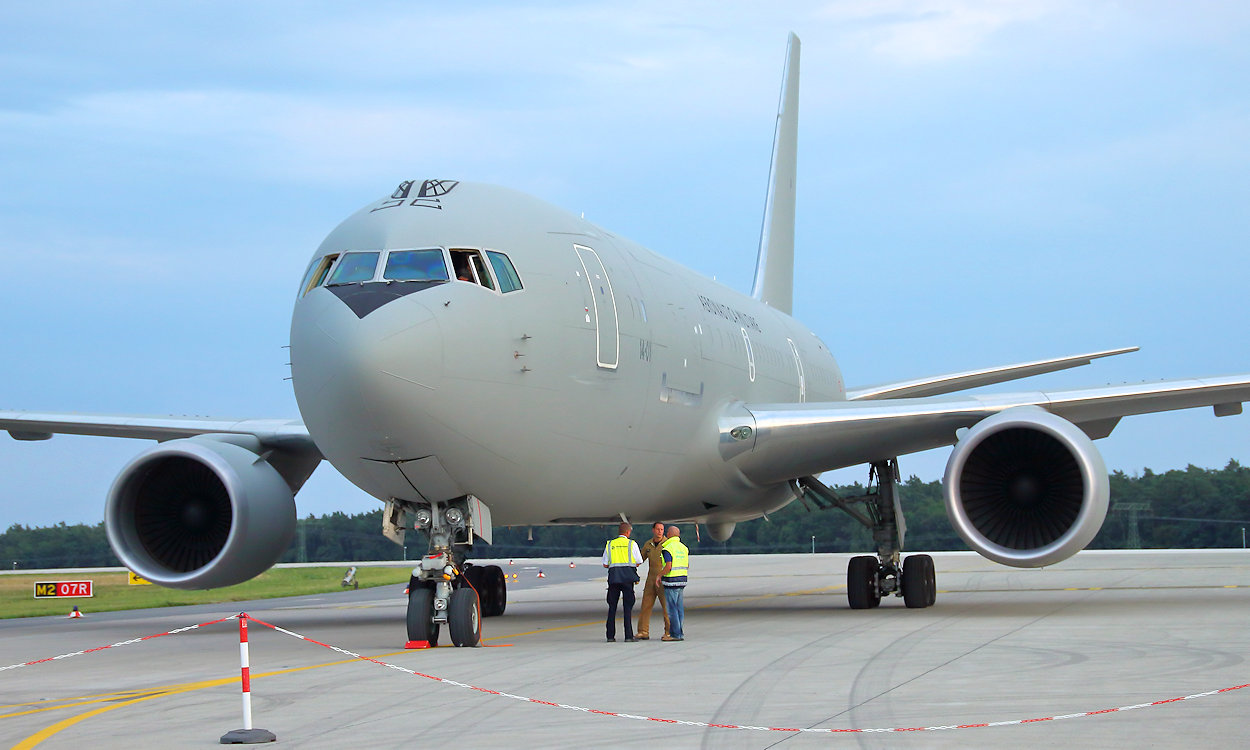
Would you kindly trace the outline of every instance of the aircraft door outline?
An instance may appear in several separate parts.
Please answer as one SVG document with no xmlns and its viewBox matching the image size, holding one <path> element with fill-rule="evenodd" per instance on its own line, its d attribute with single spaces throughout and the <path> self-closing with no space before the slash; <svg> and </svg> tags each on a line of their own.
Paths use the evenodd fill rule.
<svg viewBox="0 0 1250 750">
<path fill-rule="evenodd" d="M 798 377 L 798 389 L 799 393 L 798 400 L 801 404 L 806 401 L 806 393 L 805 374 L 803 364 L 796 344 L 793 339 L 787 338 L 791 351 L 793 355 Z"/>
<path fill-rule="evenodd" d="M 615 370 L 619 363 L 619 321 L 614 292 L 610 278 L 597 252 L 589 247 L 574 243 L 574 248 L 583 269 L 590 292 L 593 309 L 596 332 L 596 365 L 601 368 Z"/>
<path fill-rule="evenodd" d="M 754 383 L 756 379 L 756 364 L 751 340 L 747 331 L 745 328 L 740 328 L 745 346 L 745 349 L 747 357 L 748 373 L 749 382 Z"/>
</svg>

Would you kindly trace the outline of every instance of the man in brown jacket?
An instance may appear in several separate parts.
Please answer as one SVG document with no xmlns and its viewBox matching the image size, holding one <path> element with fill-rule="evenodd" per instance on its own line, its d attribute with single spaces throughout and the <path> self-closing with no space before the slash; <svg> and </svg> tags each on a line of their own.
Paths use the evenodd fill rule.
<svg viewBox="0 0 1250 750">
<path fill-rule="evenodd" d="M 658 600 L 662 607 L 664 623 L 664 636 L 669 635 L 669 622 L 666 602 L 662 592 L 656 585 L 655 580 L 664 567 L 661 547 L 665 540 L 665 525 L 661 522 L 657 522 L 652 525 L 653 535 L 642 547 L 641 555 L 648 563 L 648 571 L 645 577 L 645 586 L 638 618 L 636 637 L 641 640 L 649 640 L 649 624 L 654 603 Z"/>
</svg>

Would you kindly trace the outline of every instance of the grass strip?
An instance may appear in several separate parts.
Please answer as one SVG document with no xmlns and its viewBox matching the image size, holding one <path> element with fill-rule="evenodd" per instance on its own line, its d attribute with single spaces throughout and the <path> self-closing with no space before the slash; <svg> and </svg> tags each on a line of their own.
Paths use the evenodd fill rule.
<svg viewBox="0 0 1250 750">
<path fill-rule="evenodd" d="M 206 604 L 324 593 L 343 590 L 341 583 L 346 568 L 344 567 L 274 568 L 249 581 L 232 586 L 202 591 L 176 590 L 153 585 L 130 585 L 126 572 L 8 575 L 0 576 L 0 618 L 31 617 L 68 614 L 75 605 L 87 613 L 198 604 Z M 94 596 L 89 598 L 34 599 L 34 584 L 38 582 L 92 580 Z M 411 569 L 404 567 L 359 567 L 355 576 L 361 588 L 407 584 Z"/>
</svg>

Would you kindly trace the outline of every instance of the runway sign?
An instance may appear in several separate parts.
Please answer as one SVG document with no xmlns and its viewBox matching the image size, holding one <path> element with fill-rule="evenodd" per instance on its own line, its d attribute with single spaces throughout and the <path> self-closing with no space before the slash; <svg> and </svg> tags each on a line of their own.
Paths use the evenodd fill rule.
<svg viewBox="0 0 1250 750">
<path fill-rule="evenodd" d="M 38 599 L 45 598 L 64 598 L 93 597 L 93 584 L 91 580 L 84 581 L 68 581 L 34 582 L 34 598 Z"/>
<path fill-rule="evenodd" d="M 128 571 L 128 585 L 151 585 L 151 582 L 134 573 L 133 571 Z"/>
</svg>

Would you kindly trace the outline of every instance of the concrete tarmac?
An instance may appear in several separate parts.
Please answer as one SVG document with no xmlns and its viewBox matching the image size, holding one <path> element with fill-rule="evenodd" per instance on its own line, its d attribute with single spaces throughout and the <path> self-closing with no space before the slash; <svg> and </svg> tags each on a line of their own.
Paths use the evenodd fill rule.
<svg viewBox="0 0 1250 750">
<path fill-rule="evenodd" d="M 909 611 L 894 597 L 875 610 L 850 611 L 844 598 L 847 555 L 705 556 L 692 559 L 685 642 L 661 643 L 653 620 L 653 641 L 604 643 L 605 576 L 596 559 L 503 562 L 511 581 L 507 614 L 484 621 L 485 648 L 403 651 L 405 598 L 397 587 L 222 605 L 92 614 L 89 600 L 78 600 L 88 616 L 0 621 L 0 667 L 111 644 L 246 611 L 250 615 L 319 641 L 415 671 L 482 689 L 470 689 L 361 661 L 255 624 L 249 627 L 254 725 L 275 732 L 279 745 L 314 748 L 371 747 L 542 748 L 591 746 L 636 748 L 971 747 L 1232 747 L 1245 745 L 1250 687 L 1126 711 L 1002 726 L 903 732 L 817 733 L 690 726 L 683 722 L 787 728 L 888 730 L 1040 719 L 1162 701 L 1250 683 L 1250 552 L 1233 551 L 1087 552 L 1042 571 L 1004 568 L 970 553 L 936 553 L 939 597 L 934 608 Z M 242 724 L 237 623 L 232 622 L 0 672 L 0 746 L 54 748 L 208 747 Z M 499 691 L 587 711 L 519 700 L 485 691 Z M 622 718 L 592 711 L 616 712 L 676 722 Z"/>
</svg>

